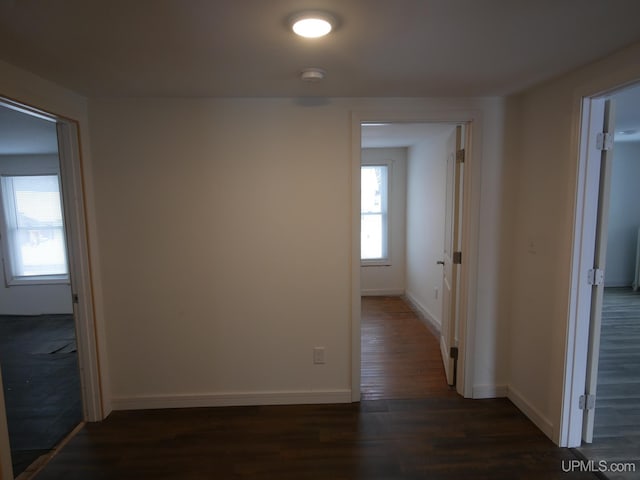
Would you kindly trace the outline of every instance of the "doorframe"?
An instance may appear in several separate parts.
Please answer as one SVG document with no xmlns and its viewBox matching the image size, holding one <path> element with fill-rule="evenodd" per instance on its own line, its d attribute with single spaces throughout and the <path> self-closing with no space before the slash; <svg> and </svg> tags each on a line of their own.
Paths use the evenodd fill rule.
<svg viewBox="0 0 640 480">
<path fill-rule="evenodd" d="M 361 392 L 361 302 L 360 253 L 360 180 L 361 152 L 361 123 L 434 123 L 465 124 L 466 135 L 465 142 L 465 167 L 463 171 L 464 188 L 462 210 L 462 241 L 463 261 L 461 265 L 458 291 L 460 338 L 456 391 L 461 395 L 470 399 L 473 394 L 474 372 L 473 367 L 476 319 L 479 237 L 480 197 L 482 153 L 482 112 L 474 109 L 462 110 L 453 109 L 439 110 L 426 109 L 421 111 L 383 110 L 351 111 L 351 198 L 352 208 L 350 213 L 351 235 L 351 402 L 360 402 Z"/>
<path fill-rule="evenodd" d="M 579 397 L 585 393 L 588 356 L 592 286 L 586 281 L 587 271 L 593 267 L 595 249 L 597 213 L 599 194 L 600 157 L 592 152 L 595 135 L 602 130 L 602 123 L 604 112 L 604 98 L 587 97 L 582 99 L 576 199 L 572 256 L 569 316 L 567 335 L 565 380 L 565 392 L 563 396 L 562 423 L 560 445 L 574 447 L 580 446 L 582 438 L 583 412 L 579 407 Z"/>
<path fill-rule="evenodd" d="M 575 132 L 572 147 L 573 157 L 577 158 L 572 243 L 568 308 L 562 402 L 558 446 L 576 448 L 582 445 L 583 422 L 584 418 L 583 411 L 579 407 L 579 397 L 586 393 L 587 379 L 587 367 L 590 358 L 589 345 L 591 322 L 591 300 L 592 288 L 587 282 L 587 271 L 593 267 L 595 250 L 597 214 L 600 189 L 600 156 L 592 153 L 595 134 L 602 131 L 604 116 L 604 105 L 606 98 L 639 82 L 640 78 L 604 85 L 594 92 L 576 92 L 575 96 L 579 111 L 574 114 Z"/>
<path fill-rule="evenodd" d="M 17 101 L 5 96 L 0 96 L 0 106 L 56 123 L 58 139 L 58 151 L 63 202 L 63 212 L 68 253 L 71 293 L 77 300 L 73 303 L 79 364 L 79 371 L 82 393 L 83 417 L 85 421 L 98 421 L 104 419 L 103 391 L 98 344 L 90 252 L 86 214 L 86 205 L 79 125 L 78 121 Z M 6 417 L 6 412 L 2 409 L 0 415 Z"/>
</svg>

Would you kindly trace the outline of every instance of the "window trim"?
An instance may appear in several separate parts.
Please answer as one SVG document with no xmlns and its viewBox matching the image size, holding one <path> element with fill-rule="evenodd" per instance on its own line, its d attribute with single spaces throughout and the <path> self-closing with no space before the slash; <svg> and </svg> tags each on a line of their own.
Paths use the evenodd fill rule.
<svg viewBox="0 0 640 480">
<path fill-rule="evenodd" d="M 360 174 L 362 171 L 362 167 L 369 167 L 384 166 L 387 168 L 386 189 L 386 215 L 383 215 L 384 222 L 383 231 L 383 242 L 386 238 L 386 257 L 377 259 L 362 259 L 362 251 L 360 254 L 360 266 L 365 267 L 392 266 L 392 255 L 391 242 L 392 238 L 390 225 L 391 211 L 392 184 L 393 172 L 393 165 L 394 161 L 390 159 L 384 160 L 374 160 L 362 162 L 360 168 Z M 362 218 L 362 205 L 360 205 L 360 214 Z M 360 233 L 362 233 L 362 227 L 360 227 Z"/>
<path fill-rule="evenodd" d="M 5 287 L 45 285 L 64 284 L 70 284 L 68 248 L 67 242 L 65 225 L 61 175 L 59 171 L 45 168 L 34 171 L 30 171 L 26 172 L 22 170 L 9 173 L 4 172 L 0 173 L 0 255 L 2 263 L 2 269 Z M 2 179 L 5 177 L 25 177 L 28 176 L 57 176 L 61 206 L 62 220 L 62 229 L 64 237 L 65 253 L 67 265 L 67 274 L 34 275 L 26 276 L 15 275 L 13 265 L 11 251 L 11 246 L 9 240 L 9 228 L 6 217 L 5 208 L 5 193 Z"/>
</svg>

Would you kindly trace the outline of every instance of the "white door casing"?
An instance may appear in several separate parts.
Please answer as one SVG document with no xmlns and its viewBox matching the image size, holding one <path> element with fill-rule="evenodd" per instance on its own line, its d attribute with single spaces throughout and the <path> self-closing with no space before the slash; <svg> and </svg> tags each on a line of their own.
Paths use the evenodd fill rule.
<svg viewBox="0 0 640 480">
<path fill-rule="evenodd" d="M 602 124 L 602 132 L 596 135 L 596 149 L 601 149 L 599 174 L 598 197 L 593 265 L 591 277 L 596 281 L 592 287 L 589 338 L 585 390 L 583 426 L 582 438 L 585 443 L 592 443 L 596 406 L 586 399 L 596 397 L 600 344 L 601 324 L 604 288 L 604 274 L 606 263 L 607 233 L 613 152 L 614 118 L 614 100 L 605 100 Z M 596 272 L 599 272 L 600 279 L 596 280 Z M 610 141 L 605 140 L 607 134 Z"/>
<path fill-rule="evenodd" d="M 589 280 L 589 271 L 594 269 L 596 258 L 596 234 L 598 230 L 598 209 L 601 185 L 601 173 L 603 153 L 598 147 L 598 135 L 602 133 L 605 126 L 605 99 L 583 97 L 580 119 L 580 137 L 578 149 L 578 166 L 576 188 L 576 208 L 575 212 L 570 294 L 565 367 L 560 435 L 558 441 L 559 445 L 565 447 L 577 447 L 581 445 L 585 429 L 590 422 L 581 407 L 581 397 L 587 394 L 587 369 L 590 362 L 590 376 L 597 375 L 597 366 L 589 357 L 589 346 L 597 339 L 591 334 L 592 326 L 591 315 L 597 296 L 598 289 L 593 286 Z"/>
<path fill-rule="evenodd" d="M 481 182 L 483 123 L 482 111 L 473 109 L 441 108 L 428 107 L 421 109 L 369 110 L 353 111 L 351 117 L 351 199 L 352 203 L 351 220 L 351 376 L 351 397 L 354 402 L 360 401 L 361 358 L 360 299 L 361 286 L 360 281 L 360 178 L 361 156 L 361 123 L 444 123 L 456 125 L 465 124 L 465 143 L 467 166 L 463 172 L 465 187 L 462 197 L 463 203 L 461 222 L 464 227 L 460 240 L 465 254 L 465 260 L 460 270 L 459 294 L 459 351 L 457 392 L 466 397 L 471 397 L 473 392 L 475 347 L 475 315 L 477 303 L 478 255 L 479 246 L 478 242 Z"/>
<path fill-rule="evenodd" d="M 72 294 L 74 295 L 74 313 L 80 370 L 84 418 L 89 421 L 97 421 L 104 418 L 97 341 L 94 317 L 92 283 L 91 284 L 88 244 L 86 236 L 84 201 L 80 163 L 77 125 L 71 122 L 57 121 L 58 141 L 66 233 Z"/>
</svg>

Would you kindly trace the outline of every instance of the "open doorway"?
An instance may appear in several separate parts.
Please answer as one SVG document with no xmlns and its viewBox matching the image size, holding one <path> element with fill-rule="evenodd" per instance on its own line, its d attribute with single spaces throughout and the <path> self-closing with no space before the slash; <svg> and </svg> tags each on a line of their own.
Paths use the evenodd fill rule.
<svg viewBox="0 0 640 480">
<path fill-rule="evenodd" d="M 36 460 L 50 451 L 83 420 L 79 365 L 63 208 L 57 128 L 54 121 L 0 106 L 0 226 L 2 233 L 2 283 L 0 287 L 0 363 L 2 370 L 4 399 L 14 477 L 23 472 Z"/>
<path fill-rule="evenodd" d="M 586 110 L 589 115 L 584 121 L 593 127 L 589 135 L 583 130 L 584 154 L 583 162 L 591 167 L 591 182 L 586 182 L 585 195 L 591 208 L 585 207 L 585 224 L 591 227 L 583 229 L 585 244 L 584 264 L 589 268 L 588 282 L 584 287 L 584 314 L 578 321 L 588 322 L 588 341 L 580 346 L 585 349 L 585 369 L 576 369 L 575 375 L 586 375 L 584 394 L 579 402 L 583 413 L 580 452 L 591 461 L 626 462 L 640 470 L 640 347 L 640 294 L 638 287 L 640 260 L 639 250 L 640 210 L 637 185 L 640 180 L 640 85 L 616 91 L 603 97 L 587 101 Z M 600 125 L 603 133 L 597 131 Z"/>
<path fill-rule="evenodd" d="M 362 378 L 361 391 L 363 399 L 426 397 L 450 392 L 446 385 L 456 386 L 455 361 L 452 354 L 457 351 L 459 343 L 458 317 L 452 312 L 453 323 L 449 329 L 449 318 L 442 320 L 451 309 L 457 281 L 450 278 L 458 265 L 452 265 L 452 248 L 460 223 L 453 221 L 454 205 L 461 206 L 462 192 L 456 197 L 453 186 L 463 163 L 456 150 L 461 148 L 461 127 L 453 123 L 406 123 L 366 122 L 361 125 L 361 199 L 360 238 L 361 242 L 360 289 L 362 296 Z"/>
</svg>

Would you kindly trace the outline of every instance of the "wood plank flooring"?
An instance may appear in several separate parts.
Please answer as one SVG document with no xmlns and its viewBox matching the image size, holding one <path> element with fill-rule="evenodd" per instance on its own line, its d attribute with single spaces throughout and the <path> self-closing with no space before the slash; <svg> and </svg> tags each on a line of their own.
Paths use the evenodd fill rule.
<svg viewBox="0 0 640 480">
<path fill-rule="evenodd" d="M 507 399 L 473 400 L 461 398 L 446 386 L 438 354 L 420 351 L 438 344 L 429 341 L 429 331 L 414 317 L 415 325 L 408 327 L 411 312 L 396 299 L 382 298 L 363 300 L 363 369 L 369 378 L 363 385 L 370 399 L 354 404 L 238 407 L 113 412 L 104 422 L 86 425 L 37 476 L 35 480 L 138 479 L 230 480 L 239 479 L 266 480 L 365 480 L 422 479 L 445 480 L 478 479 L 495 480 L 564 479 L 579 480 L 596 478 L 593 474 L 581 472 L 566 474 L 562 468 L 576 458 L 570 450 L 556 447 Z M 374 379 L 375 371 L 398 378 Z M 403 366 L 413 369 L 411 374 L 402 375 Z M 416 336 L 426 340 L 421 348 Z M 384 358 L 388 355 L 391 364 L 386 365 Z"/>
<path fill-rule="evenodd" d="M 640 479 L 640 293 L 634 292 L 629 288 L 605 288 L 603 307 L 594 434 L 594 442 L 590 445 L 584 445 L 579 450 L 588 460 L 633 461 L 637 465 L 635 474 L 624 474 L 610 475 L 610 479 Z"/>
<path fill-rule="evenodd" d="M 451 397 L 457 394 L 447 385 L 437 337 L 419 319 L 406 302 L 401 297 L 362 297 L 361 343 L 362 355 L 361 378 L 361 391 L 363 400 L 371 400 L 387 398 L 404 398 Z"/>
</svg>

